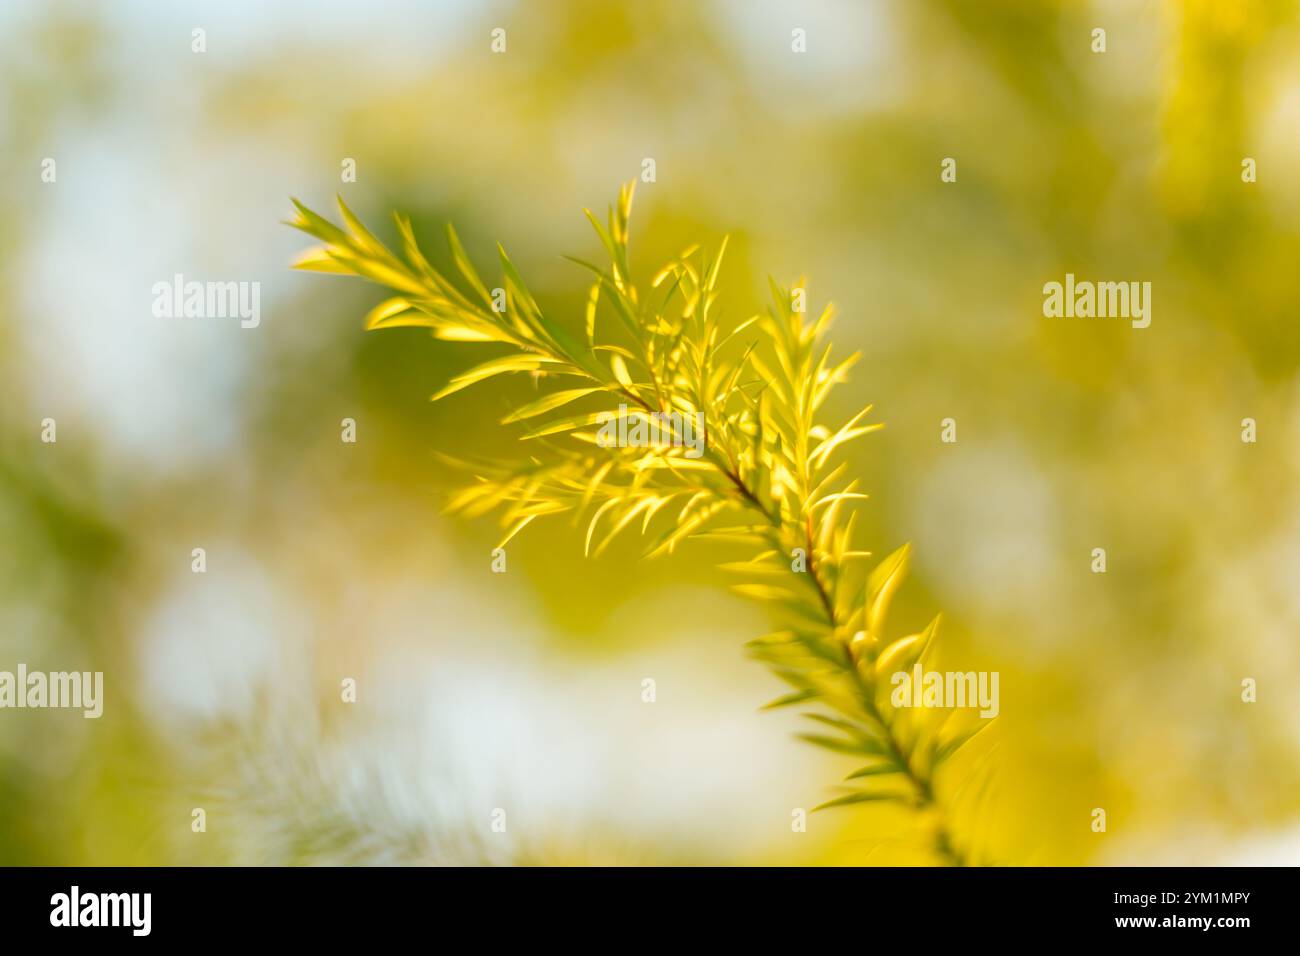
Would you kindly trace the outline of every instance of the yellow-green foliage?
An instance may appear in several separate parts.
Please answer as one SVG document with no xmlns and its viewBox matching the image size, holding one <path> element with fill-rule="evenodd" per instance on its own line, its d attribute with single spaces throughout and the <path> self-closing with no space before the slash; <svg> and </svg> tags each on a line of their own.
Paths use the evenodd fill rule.
<svg viewBox="0 0 1300 956">
<path fill-rule="evenodd" d="M 498 375 L 526 372 L 540 380 L 542 397 L 508 413 L 502 424 L 521 423 L 530 452 L 508 465 L 472 465 L 476 481 L 453 498 L 452 509 L 473 515 L 500 512 L 506 542 L 537 517 L 564 514 L 585 522 L 587 553 L 597 554 L 621 531 L 633 525 L 650 537 L 649 555 L 669 553 L 686 538 L 713 538 L 742 543 L 752 557 L 722 566 L 746 579 L 734 590 L 780 609 L 784 628 L 751 643 L 753 654 L 794 689 L 767 707 L 806 705 L 819 730 L 803 740 L 863 760 L 839 796 L 822 807 L 884 801 L 914 809 L 920 838 L 945 862 L 966 863 L 976 850 L 956 832 L 935 787 L 938 771 L 986 722 L 962 722 L 950 710 L 893 708 L 889 699 L 889 675 L 913 667 L 934 641 L 937 619 L 920 634 L 891 638 L 884 628 L 890 602 L 906 573 L 910 549 L 905 545 L 871 568 L 868 553 L 854 547 L 855 503 L 866 497 L 835 457 L 841 446 L 882 426 L 866 422 L 870 405 L 836 428 L 819 421 L 819 411 L 860 355 L 835 360 L 825 338 L 835 311 L 829 306 L 810 322 L 793 305 L 806 294 L 771 283 L 772 305 L 765 314 L 726 328 L 715 302 L 726 242 L 711 257 L 693 246 L 663 267 L 645 287 L 634 283 L 628 263 L 628 223 L 634 188 L 625 185 L 604 226 L 587 212 L 608 258 L 607 268 L 576 260 L 593 274 L 583 342 L 539 306 L 502 248 L 499 254 L 506 308 L 501 313 L 450 226 L 447 237 L 459 280 L 435 270 L 421 253 L 408 219 L 395 216 L 404 255 L 399 258 L 372 235 L 340 200 L 342 229 L 298 203 L 292 225 L 324 242 L 298 259 L 297 268 L 366 277 L 398 293 L 368 313 L 365 328 L 427 327 L 437 339 L 506 345 L 506 351 L 454 378 L 434 399 Z M 702 457 L 689 458 L 679 446 L 604 447 L 594 426 L 618 413 L 618 405 L 643 412 L 702 413 L 707 439 Z"/>
</svg>

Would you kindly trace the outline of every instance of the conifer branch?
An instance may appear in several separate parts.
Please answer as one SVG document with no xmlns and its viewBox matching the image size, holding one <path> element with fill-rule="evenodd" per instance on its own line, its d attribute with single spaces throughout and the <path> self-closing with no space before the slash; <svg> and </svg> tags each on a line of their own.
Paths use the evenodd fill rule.
<svg viewBox="0 0 1300 956">
<path fill-rule="evenodd" d="M 733 590 L 776 607 L 784 623 L 782 629 L 750 643 L 751 653 L 794 690 L 766 707 L 808 706 L 804 716 L 822 727 L 802 740 L 864 761 L 837 796 L 816 809 L 873 802 L 901 805 L 915 812 L 930 850 L 943 862 L 963 865 L 970 855 L 955 839 L 949 809 L 936 795 L 935 775 L 988 721 L 962 722 L 952 709 L 894 707 L 889 677 L 920 662 L 933 643 L 938 617 L 921 633 L 891 639 L 885 632 L 886 612 L 907 571 L 911 547 L 902 547 L 868 570 L 869 553 L 854 549 L 855 504 L 866 497 L 831 459 L 848 443 L 883 426 L 865 421 L 870 405 L 833 430 L 818 418 L 832 387 L 844 382 L 858 354 L 833 362 L 824 338 L 835 314 L 832 306 L 806 322 L 804 284 L 786 288 L 771 281 L 772 304 L 766 312 L 727 329 L 719 315 L 717 283 L 727 242 L 710 257 L 693 246 L 664 266 L 646 287 L 632 282 L 628 256 L 628 227 L 634 186 L 625 184 L 604 225 L 587 211 L 608 259 L 607 268 L 573 259 L 593 274 L 582 342 L 535 301 L 504 250 L 499 248 L 501 284 L 489 292 L 450 226 L 446 235 L 458 280 L 433 268 L 420 251 L 408 218 L 395 216 L 403 256 L 393 254 L 339 201 L 342 229 L 295 201 L 297 216 L 288 223 L 324 243 L 300 256 L 296 268 L 366 277 L 397 293 L 367 314 L 365 328 L 424 327 L 441 340 L 496 343 L 504 352 L 455 377 L 433 396 L 435 400 L 497 375 L 526 372 L 551 389 L 505 416 L 501 423 L 524 427 L 522 438 L 540 450 L 515 462 L 465 464 L 476 480 L 451 498 L 451 510 L 474 516 L 499 512 L 506 543 L 538 517 L 564 514 L 586 523 L 586 552 L 597 555 L 623 530 L 634 525 L 651 540 L 646 555 L 664 555 L 692 537 L 737 542 L 748 549 L 750 559 L 721 565 L 747 579 Z"/>
</svg>

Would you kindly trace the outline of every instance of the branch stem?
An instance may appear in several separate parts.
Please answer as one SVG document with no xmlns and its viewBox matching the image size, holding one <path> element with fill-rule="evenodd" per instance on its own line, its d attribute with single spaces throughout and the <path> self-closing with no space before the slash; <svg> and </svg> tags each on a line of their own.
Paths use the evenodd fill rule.
<svg viewBox="0 0 1300 956">
<path fill-rule="evenodd" d="M 880 728 L 890 752 L 889 756 L 907 778 L 914 791 L 917 809 L 932 809 L 939 816 L 934 835 L 933 847 L 936 853 L 950 865 L 961 867 L 968 865 L 966 858 L 953 842 L 950 830 L 943 816 L 943 807 L 936 798 L 929 777 L 914 768 L 906 755 L 892 724 L 876 705 L 873 687 L 864 679 L 858 666 L 858 660 L 850 642 L 844 641 L 845 668 L 851 675 L 865 712 Z M 814 534 L 811 515 L 806 515 L 804 528 L 806 552 L 808 559 L 808 578 L 814 586 L 833 635 L 841 626 L 830 591 L 822 579 L 816 558 Z M 735 471 L 723 468 L 723 472 L 737 488 L 743 500 L 779 528 L 782 524 L 764 505 L 758 496 Z"/>
</svg>

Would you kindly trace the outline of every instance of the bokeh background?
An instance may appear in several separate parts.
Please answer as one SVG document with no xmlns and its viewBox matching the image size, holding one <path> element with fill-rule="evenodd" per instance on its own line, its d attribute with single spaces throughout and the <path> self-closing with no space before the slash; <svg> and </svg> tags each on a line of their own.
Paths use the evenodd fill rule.
<svg viewBox="0 0 1300 956">
<path fill-rule="evenodd" d="M 644 276 L 687 243 L 733 236 L 724 281 L 733 318 L 761 308 L 768 273 L 787 282 L 806 272 L 813 300 L 838 303 L 837 345 L 865 352 L 837 412 L 872 401 L 887 429 L 859 443 L 851 459 L 872 495 L 862 514 L 873 551 L 916 543 L 914 573 L 893 617 L 909 630 L 944 611 L 943 665 L 1002 673 L 996 795 L 975 824 L 1004 863 L 1300 863 L 1300 12 L 1294 2 L 663 1 L 78 3 L 8 0 L 0 16 L 0 669 L 104 670 L 106 713 L 0 711 L 0 863 L 917 863 L 927 858 L 890 839 L 895 822 L 873 810 L 827 811 L 793 834 L 790 809 L 819 803 L 848 765 L 791 739 L 792 717 L 756 710 L 781 689 L 741 648 L 768 627 L 765 611 L 728 594 L 706 544 L 648 563 L 633 539 L 590 561 L 564 521 L 538 522 L 510 546 L 508 574 L 489 572 L 497 527 L 442 515 L 455 480 L 435 454 L 511 453 L 515 437 L 494 423 L 515 393 L 488 384 L 433 405 L 427 396 L 482 354 L 411 330 L 364 335 L 360 318 L 383 294 L 359 282 L 288 271 L 305 239 L 282 225 L 292 194 L 324 210 L 338 191 L 370 223 L 402 208 L 440 256 L 440 223 L 452 219 L 486 273 L 499 238 L 556 314 L 580 316 L 585 276 L 559 254 L 595 254 L 582 206 L 602 209 L 652 156 L 658 180 L 637 190 L 632 261 Z M 1153 282 L 1153 325 L 1043 319 L 1042 286 L 1065 274 Z M 262 283 L 262 323 L 153 318 L 151 286 L 174 275 Z M 1090 573 L 1091 548 L 1108 548 L 1109 573 Z M 940 183 L 941 158 L 957 158 L 958 182 Z M 357 419 L 358 443 L 340 443 L 341 418 Z M 339 702 L 344 677 L 360 682 L 357 704 Z M 190 573 L 192 548 L 207 549 L 208 573 Z M 490 53 L 489 32 L 507 29 L 507 54 Z M 57 419 L 58 444 L 40 443 L 44 417 Z M 939 443 L 945 417 L 958 421 L 958 443 Z M 40 182 L 42 158 L 57 159 L 57 183 Z M 1092 808 L 1108 810 L 1108 832 L 1091 832 Z M 1257 159 L 1258 183 L 1241 182 L 1244 156 Z M 1239 440 L 1246 416 L 1258 420 L 1258 443 Z M 1258 680 L 1258 703 L 1240 701 L 1245 677 Z M 193 807 L 207 810 L 207 833 L 191 833 Z M 190 52 L 193 28 L 207 30 L 207 53 Z M 357 160 L 357 183 L 339 182 L 345 157 Z M 508 833 L 490 832 L 496 807 L 508 810 Z M 807 53 L 791 53 L 792 29 L 807 30 Z M 657 703 L 641 703 L 643 678 L 657 681 Z M 1107 29 L 1107 53 L 1089 49 L 1096 26 Z"/>
</svg>

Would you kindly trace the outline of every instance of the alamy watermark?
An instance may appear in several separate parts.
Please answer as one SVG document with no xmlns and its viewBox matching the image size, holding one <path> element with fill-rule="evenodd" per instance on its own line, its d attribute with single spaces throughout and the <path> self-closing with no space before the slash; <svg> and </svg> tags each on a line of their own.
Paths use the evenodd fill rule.
<svg viewBox="0 0 1300 956">
<path fill-rule="evenodd" d="M 1151 282 L 1108 282 L 1076 281 L 1073 273 L 1066 273 L 1065 283 L 1050 281 L 1043 286 L 1043 316 L 1053 318 L 1129 318 L 1133 328 L 1145 329 L 1151 324 Z"/>
<path fill-rule="evenodd" d="M 29 672 L 25 664 L 19 663 L 16 672 L 0 671 L 0 708 L 26 708 L 83 709 L 83 718 L 98 719 L 103 713 L 103 672 Z"/>
<path fill-rule="evenodd" d="M 54 927 L 128 927 L 136 937 L 148 936 L 151 931 L 151 893 L 82 893 L 77 885 L 73 885 L 68 893 L 56 893 L 51 898 L 50 925 Z"/>
<path fill-rule="evenodd" d="M 919 662 L 909 671 L 898 671 L 891 676 L 891 704 L 896 708 L 922 707 L 967 708 L 980 708 L 980 717 L 988 719 L 996 717 L 1000 711 L 999 681 L 1000 673 L 996 671 L 944 672 L 924 670 Z"/>
<path fill-rule="evenodd" d="M 238 318 L 242 328 L 256 328 L 260 323 L 260 281 L 185 281 L 183 274 L 176 274 L 170 282 L 165 280 L 157 282 L 152 286 L 153 302 L 152 311 L 154 316 L 160 318 Z"/>
<path fill-rule="evenodd" d="M 618 413 L 606 412 L 599 419 L 601 426 L 596 435 L 597 445 L 604 448 L 615 447 L 648 447 L 665 446 L 685 448 L 684 457 L 697 460 L 703 456 L 705 445 L 705 417 L 703 411 L 689 414 L 676 411 L 643 413 L 638 411 L 629 412 L 626 404 L 620 404 Z"/>
</svg>

